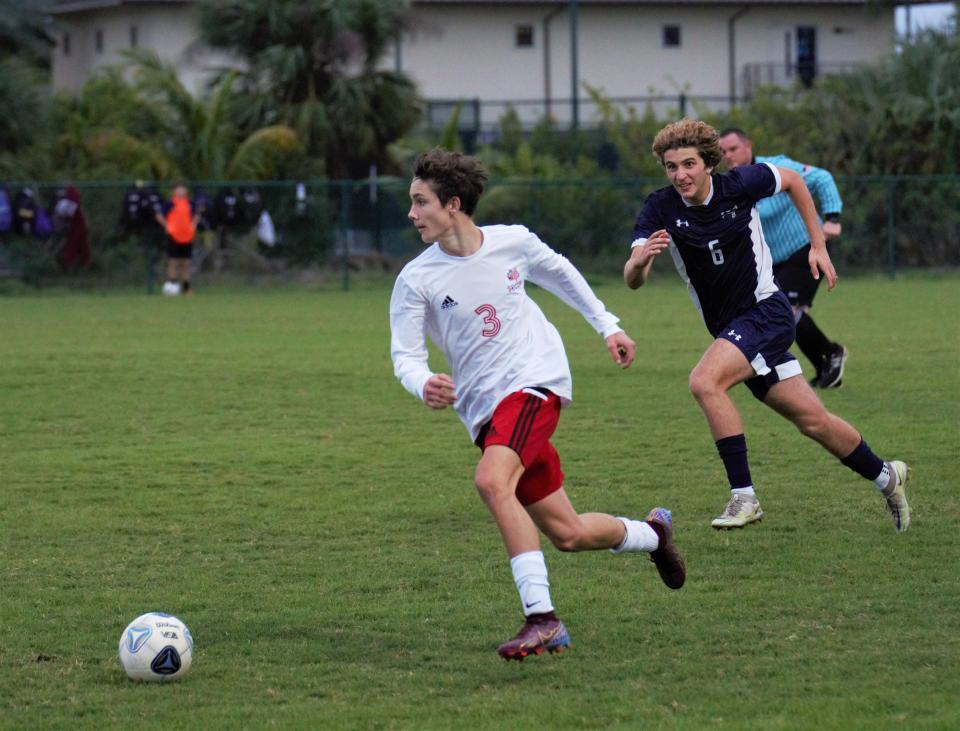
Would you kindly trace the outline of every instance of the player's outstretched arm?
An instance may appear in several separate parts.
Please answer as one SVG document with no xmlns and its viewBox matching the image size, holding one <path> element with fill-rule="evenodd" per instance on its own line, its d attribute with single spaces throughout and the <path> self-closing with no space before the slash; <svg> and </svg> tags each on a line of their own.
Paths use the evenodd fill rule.
<svg viewBox="0 0 960 731">
<path fill-rule="evenodd" d="M 618 331 L 606 337 L 605 341 L 608 349 L 615 363 L 622 368 L 628 368 L 634 359 L 636 348 L 634 341 L 626 335 L 625 331 Z"/>
<path fill-rule="evenodd" d="M 647 279 L 654 260 L 670 243 L 670 238 L 666 230 L 662 229 L 651 234 L 644 242 L 633 247 L 629 258 L 624 267 L 624 281 L 629 288 L 636 289 L 643 285 Z"/>
</svg>

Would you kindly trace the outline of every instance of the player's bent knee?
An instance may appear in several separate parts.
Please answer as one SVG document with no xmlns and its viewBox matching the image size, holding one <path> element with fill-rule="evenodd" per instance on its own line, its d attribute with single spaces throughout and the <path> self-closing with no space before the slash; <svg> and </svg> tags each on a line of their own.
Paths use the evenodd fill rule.
<svg viewBox="0 0 960 731">
<path fill-rule="evenodd" d="M 510 494 L 509 486 L 506 481 L 499 479 L 492 475 L 478 473 L 475 478 L 475 486 L 482 500 L 486 503 L 491 503 L 503 498 L 503 496 Z"/>
<path fill-rule="evenodd" d="M 716 385 L 712 380 L 705 377 L 696 370 L 690 373 L 688 381 L 688 387 L 691 394 L 698 402 L 702 401 L 712 393 L 716 391 Z"/>
</svg>

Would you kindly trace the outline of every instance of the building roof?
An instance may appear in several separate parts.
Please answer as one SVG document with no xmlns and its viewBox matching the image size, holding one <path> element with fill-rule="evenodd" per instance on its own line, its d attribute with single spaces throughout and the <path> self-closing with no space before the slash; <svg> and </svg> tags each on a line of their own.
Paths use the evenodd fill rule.
<svg viewBox="0 0 960 731">
<path fill-rule="evenodd" d="M 724 5 L 746 7 L 780 6 L 785 5 L 891 7 L 902 5 L 923 5 L 936 3 L 942 0 L 575 0 L 579 6 L 627 5 L 646 6 L 711 6 Z M 95 10 L 133 6 L 188 5 L 193 4 L 194 0 L 53 0 L 53 4 L 49 5 L 46 12 L 51 15 L 60 16 Z M 411 0 L 411 6 L 442 5 L 484 6 L 507 5 L 534 5 L 560 7 L 570 5 L 570 0 Z"/>
<path fill-rule="evenodd" d="M 941 0 L 577 0 L 577 5 L 661 5 L 725 5 L 748 6 L 804 5 L 853 5 L 870 6 L 919 5 L 932 4 Z M 54 4 L 48 9 L 49 14 L 55 15 L 124 6 L 145 5 L 183 5 L 192 4 L 193 0 L 54 0 Z M 569 0 L 411 0 L 411 5 L 514 5 L 518 4 L 560 6 L 569 4 Z"/>
<path fill-rule="evenodd" d="M 47 7 L 46 12 L 51 15 L 65 15 L 71 13 L 128 6 L 167 5 L 184 5 L 191 4 L 194 0 L 55 0 L 54 4 Z"/>
<path fill-rule="evenodd" d="M 656 6 L 701 5 L 713 6 L 718 5 L 755 6 L 803 5 L 818 5 L 822 6 L 845 5 L 887 7 L 902 5 L 915 5 L 932 4 L 943 0 L 576 0 L 578 6 L 595 5 L 639 5 Z M 570 0 L 411 0 L 412 5 L 535 5 L 562 6 L 570 4 Z"/>
</svg>

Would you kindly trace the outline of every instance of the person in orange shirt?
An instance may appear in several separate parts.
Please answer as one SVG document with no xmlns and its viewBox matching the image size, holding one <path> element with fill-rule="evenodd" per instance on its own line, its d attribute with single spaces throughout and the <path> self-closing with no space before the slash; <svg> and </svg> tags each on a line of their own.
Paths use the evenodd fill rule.
<svg viewBox="0 0 960 731">
<path fill-rule="evenodd" d="M 157 219 L 167 232 L 168 248 L 167 277 L 163 287 L 164 294 L 173 295 L 182 293 L 186 295 L 191 293 L 190 285 L 193 246 L 199 215 L 194 211 L 188 196 L 187 186 L 179 182 L 174 188 L 171 200 L 165 205 L 163 214 L 157 213 Z"/>
</svg>

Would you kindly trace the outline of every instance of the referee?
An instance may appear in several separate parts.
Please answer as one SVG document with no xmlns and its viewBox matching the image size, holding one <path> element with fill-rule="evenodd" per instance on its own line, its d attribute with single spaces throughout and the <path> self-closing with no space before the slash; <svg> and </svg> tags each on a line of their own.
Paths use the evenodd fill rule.
<svg viewBox="0 0 960 731">
<path fill-rule="evenodd" d="M 796 343 L 805 356 L 813 363 L 816 373 L 809 384 L 822 388 L 836 388 L 841 387 L 845 363 L 849 354 L 846 347 L 829 339 L 814 322 L 809 312 L 821 280 L 813 278 L 808 260 L 810 245 L 807 233 L 799 214 L 788 195 L 781 193 L 756 203 L 764 234 L 773 258 L 773 273 L 791 303 L 796 323 Z M 752 142 L 742 129 L 731 127 L 720 132 L 720 145 L 727 165 L 732 168 L 754 163 L 765 162 L 794 170 L 801 175 L 823 214 L 823 233 L 827 240 L 836 239 L 841 233 L 840 217 L 842 202 L 833 177 L 829 171 L 798 162 L 784 155 L 755 157 Z"/>
</svg>

